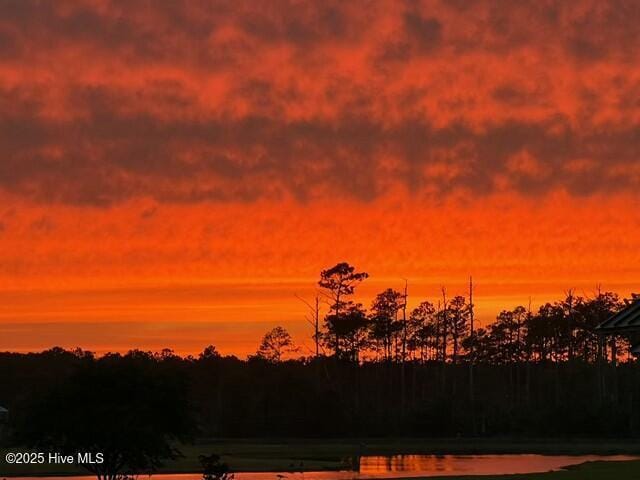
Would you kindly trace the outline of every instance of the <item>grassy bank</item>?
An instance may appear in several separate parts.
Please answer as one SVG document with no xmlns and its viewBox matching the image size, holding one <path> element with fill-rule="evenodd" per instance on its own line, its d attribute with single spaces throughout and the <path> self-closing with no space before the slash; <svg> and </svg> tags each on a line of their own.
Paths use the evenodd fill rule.
<svg viewBox="0 0 640 480">
<path fill-rule="evenodd" d="M 234 471 L 309 471 L 349 469 L 352 464 L 352 458 L 359 455 L 430 454 L 468 455 L 473 454 L 517 454 L 522 453 L 574 455 L 596 454 L 603 455 L 621 454 L 640 455 L 640 441 L 578 440 L 568 441 L 530 440 L 524 441 L 510 440 L 446 439 L 383 439 L 319 441 L 294 439 L 288 440 L 233 440 L 202 441 L 180 447 L 184 457 L 167 463 L 160 472 L 167 473 L 191 473 L 200 471 L 198 455 L 214 453 L 221 455 Z M 619 475 L 633 474 L 635 479 L 640 478 L 640 462 L 595 462 L 567 472 L 556 472 L 553 477 L 536 475 L 518 476 L 503 476 L 494 478 L 554 478 L 571 480 L 575 478 L 627 478 Z M 4 451 L 0 455 L 0 476 L 69 475 L 87 474 L 84 470 L 71 466 L 41 465 L 36 466 L 8 465 L 4 462 Z M 579 469 L 581 477 L 573 477 Z M 616 475 L 603 477 L 593 475 Z M 484 476 L 485 480 L 493 478 Z"/>
<path fill-rule="evenodd" d="M 560 471 L 534 474 L 505 475 L 450 477 L 431 477 L 427 480 L 435 480 L 439 479 L 444 480 L 507 480 L 635 480 L 640 479 L 640 461 L 606 462 L 589 462 Z M 414 478 L 410 480 L 419 480 Z"/>
</svg>

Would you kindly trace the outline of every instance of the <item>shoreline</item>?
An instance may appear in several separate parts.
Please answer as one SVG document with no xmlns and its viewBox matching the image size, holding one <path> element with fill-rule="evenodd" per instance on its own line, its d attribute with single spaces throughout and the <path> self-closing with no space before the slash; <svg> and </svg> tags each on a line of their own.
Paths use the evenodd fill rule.
<svg viewBox="0 0 640 480">
<path fill-rule="evenodd" d="M 639 460 L 617 461 L 588 461 L 573 465 L 566 466 L 554 471 L 512 474 L 490 474 L 446 476 L 427 476 L 387 477 L 391 480 L 583 480 L 587 478 L 591 480 L 610 480 L 614 478 L 618 480 L 635 480 L 639 478 L 640 468 L 640 458 Z M 87 475 L 86 471 L 83 475 L 30 475 L 30 477 L 19 477 L 0 474 L 0 478 L 7 479 L 27 478 L 34 479 L 51 478 L 56 479 L 81 478 L 94 479 L 95 475 Z M 385 480 L 385 477 L 377 477 L 372 479 L 364 478 L 359 480 Z"/>
<path fill-rule="evenodd" d="M 166 462 L 164 467 L 158 469 L 157 474 L 192 474 L 200 472 L 199 455 L 215 453 L 236 473 L 319 472 L 352 471 L 354 458 L 360 456 L 427 455 L 518 455 L 579 456 L 589 455 L 606 456 L 623 455 L 640 457 L 640 440 L 584 439 L 479 439 L 475 438 L 421 439 L 398 438 L 394 439 L 352 439 L 340 440 L 292 439 L 203 439 L 192 444 L 178 446 L 184 456 L 178 459 Z M 16 465 L 7 466 L 3 462 L 0 478 L 33 477 L 70 477 L 87 476 L 87 471 L 76 466 L 62 466 L 40 465 L 36 466 Z M 2 458 L 7 451 L 19 451 L 19 448 L 2 448 Z"/>
</svg>

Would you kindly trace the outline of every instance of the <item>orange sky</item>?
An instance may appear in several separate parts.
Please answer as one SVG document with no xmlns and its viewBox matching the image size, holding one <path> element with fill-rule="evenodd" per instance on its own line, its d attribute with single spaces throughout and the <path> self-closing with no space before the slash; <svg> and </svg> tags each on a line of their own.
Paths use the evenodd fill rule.
<svg viewBox="0 0 640 480">
<path fill-rule="evenodd" d="M 408 281 L 412 302 L 436 298 L 442 284 L 453 294 L 464 293 L 468 275 L 474 275 L 479 319 L 488 323 L 501 308 L 559 298 L 569 288 L 588 295 L 598 285 L 625 295 L 640 290 L 640 195 L 640 127 L 639 8 L 614 2 L 366 2 L 196 2 L 38 2 L 27 0 L 0 5 L 0 350 L 35 350 L 57 345 L 100 351 L 170 347 L 181 353 L 195 353 L 212 342 L 224 353 L 248 354 L 266 330 L 279 324 L 289 329 L 299 343 L 311 346 L 304 305 L 293 295 L 311 296 L 320 270 L 345 260 L 370 273 L 357 298 L 367 305 L 378 290 Z"/>
</svg>

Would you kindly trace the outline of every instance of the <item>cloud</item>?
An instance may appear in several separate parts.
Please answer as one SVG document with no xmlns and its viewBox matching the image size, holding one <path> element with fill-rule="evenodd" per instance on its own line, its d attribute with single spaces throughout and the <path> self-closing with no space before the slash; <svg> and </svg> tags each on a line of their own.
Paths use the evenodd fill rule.
<svg viewBox="0 0 640 480">
<path fill-rule="evenodd" d="M 344 3 L 165 2 L 159 4 L 25 1 L 0 3 L 0 189 L 32 201 L 105 206 L 145 196 L 159 202 L 252 201 L 290 197 L 302 202 L 318 198 L 345 198 L 369 201 L 399 187 L 419 196 L 443 197 L 460 190 L 483 195 L 507 189 L 534 196 L 559 189 L 578 195 L 615 191 L 634 191 L 639 169 L 640 118 L 632 106 L 640 102 L 640 70 L 630 61 L 640 42 L 636 26 L 640 13 L 634 3 L 585 1 L 578 3 L 427 2 L 406 7 L 398 2 Z"/>
<path fill-rule="evenodd" d="M 428 52 L 438 48 L 442 39 L 442 25 L 437 18 L 429 17 L 424 17 L 418 12 L 406 12 L 404 15 L 404 25 L 406 32 L 410 39 L 414 40 L 416 45 L 421 52 Z"/>
</svg>

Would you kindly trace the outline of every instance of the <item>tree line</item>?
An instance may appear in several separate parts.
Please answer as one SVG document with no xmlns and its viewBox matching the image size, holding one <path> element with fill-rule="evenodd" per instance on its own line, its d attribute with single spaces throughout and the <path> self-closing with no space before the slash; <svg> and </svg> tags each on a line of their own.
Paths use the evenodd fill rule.
<svg viewBox="0 0 640 480">
<path fill-rule="evenodd" d="M 640 367 L 634 362 L 601 365 L 579 361 L 545 361 L 496 364 L 428 361 L 356 363 L 325 356 L 279 361 L 273 361 L 254 356 L 247 360 L 221 355 L 212 347 L 195 356 L 181 357 L 168 350 L 154 353 L 135 350 L 96 357 L 85 351 L 56 348 L 38 353 L 0 353 L 0 404 L 9 408 L 10 435 L 0 439 L 13 444 L 54 448 L 62 452 L 78 450 L 84 441 L 126 446 L 145 445 L 145 434 L 153 435 L 158 441 L 169 432 L 174 439 L 301 437 L 347 438 L 376 436 L 519 436 L 532 437 L 585 436 L 636 436 L 640 434 Z M 163 446 L 162 455 L 169 456 L 173 452 Z M 123 436 L 132 441 L 113 441 Z M 127 460 L 116 456 L 114 463 Z"/>
<path fill-rule="evenodd" d="M 632 294 L 631 299 L 621 299 L 616 293 L 597 291 L 592 297 L 580 296 L 570 290 L 562 300 L 544 303 L 535 313 L 530 307 L 520 306 L 500 312 L 494 322 L 480 328 L 474 325 L 473 292 L 471 282 L 469 296 L 458 295 L 448 298 L 446 289 L 442 288 L 442 298 L 436 303 L 425 300 L 409 311 L 407 288 L 402 291 L 388 288 L 376 295 L 368 310 L 354 299 L 358 285 L 370 276 L 365 272 L 359 272 L 352 265 L 343 262 L 321 272 L 319 281 L 320 293 L 314 304 L 309 303 L 316 327 L 319 321 L 319 304 L 320 295 L 329 307 L 322 326 L 312 335 L 316 345 L 316 357 L 323 352 L 341 360 L 359 362 L 364 360 L 391 362 L 472 362 L 494 364 L 521 362 L 555 362 L 579 360 L 591 363 L 603 358 L 613 362 L 629 358 L 630 338 L 622 336 L 614 336 L 605 343 L 595 330 L 598 325 L 636 299 L 638 295 Z M 280 326 L 266 334 L 256 356 L 273 361 L 280 361 L 284 355 L 296 352 L 291 336 Z"/>
</svg>

